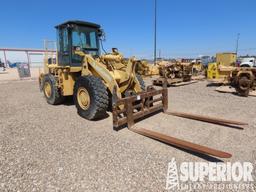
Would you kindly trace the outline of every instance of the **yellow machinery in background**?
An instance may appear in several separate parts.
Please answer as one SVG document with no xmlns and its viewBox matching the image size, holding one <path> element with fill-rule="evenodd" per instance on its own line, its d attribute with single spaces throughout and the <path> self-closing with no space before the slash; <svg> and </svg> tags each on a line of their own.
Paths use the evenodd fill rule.
<svg viewBox="0 0 256 192">
<path fill-rule="evenodd" d="M 136 71 L 137 74 L 144 76 L 150 76 L 159 75 L 159 69 L 158 65 L 150 64 L 148 61 L 144 60 L 140 60 L 142 61 L 138 61 L 136 67 L 135 71 Z"/>
<path fill-rule="evenodd" d="M 201 59 L 196 59 L 191 62 L 192 66 L 192 75 L 194 76 L 205 75 L 205 68 L 203 64 L 202 63 Z"/>
<path fill-rule="evenodd" d="M 235 68 L 237 57 L 236 53 L 219 53 L 217 54 L 216 55 L 216 62 L 208 64 L 207 75 L 207 79 L 210 80 L 220 82 L 226 82 L 231 73 L 234 68 L 235 70 Z"/>
<path fill-rule="evenodd" d="M 202 63 L 198 60 L 196 60 L 193 62 L 184 60 L 178 61 L 171 61 L 163 60 L 157 61 L 156 65 L 152 64 L 151 64 L 146 60 L 141 60 L 137 62 L 136 69 L 136 73 L 143 76 L 150 76 L 159 75 L 163 75 L 162 70 L 163 72 L 163 69 L 167 67 L 167 68 L 171 66 L 169 65 L 176 66 L 192 66 L 193 75 L 197 76 L 198 75 L 204 74 L 204 67 Z"/>
<path fill-rule="evenodd" d="M 217 53 L 216 56 L 216 63 L 223 66 L 234 66 L 236 64 L 237 58 L 237 54 L 235 53 Z"/>
<path fill-rule="evenodd" d="M 184 62 L 174 61 L 176 62 L 170 61 L 162 61 L 158 63 L 159 67 L 159 71 L 160 77 L 156 79 L 152 80 L 154 85 L 163 86 L 165 82 L 169 86 L 176 86 L 183 85 L 187 84 L 194 83 L 195 81 L 192 82 L 192 70 L 193 64 L 189 62 Z"/>
</svg>

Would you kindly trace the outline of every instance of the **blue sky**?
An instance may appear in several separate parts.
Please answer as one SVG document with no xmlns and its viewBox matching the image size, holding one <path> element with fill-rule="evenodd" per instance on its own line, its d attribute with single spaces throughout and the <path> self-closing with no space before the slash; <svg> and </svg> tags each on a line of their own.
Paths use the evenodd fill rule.
<svg viewBox="0 0 256 192">
<path fill-rule="evenodd" d="M 153 0 L 100 0 L 96 1 L 90 0 L 57 1 L 51 0 L 38 1 L 34 0 L 10 0 L 6 1 L 2 1 L 0 15 L 1 20 L 0 41 L 0 47 L 43 48 L 43 39 L 55 39 L 55 31 L 54 26 L 67 20 L 77 19 L 95 22 L 101 24 L 106 33 L 105 49 L 116 47 L 127 56 L 134 56 L 151 58 L 153 54 Z M 158 49 L 161 49 L 162 56 L 171 57 L 195 57 L 201 54 L 213 55 L 217 52 L 226 51 L 234 51 L 237 33 L 241 33 L 240 46 L 240 54 L 256 54 L 256 0 L 158 0 Z"/>
</svg>

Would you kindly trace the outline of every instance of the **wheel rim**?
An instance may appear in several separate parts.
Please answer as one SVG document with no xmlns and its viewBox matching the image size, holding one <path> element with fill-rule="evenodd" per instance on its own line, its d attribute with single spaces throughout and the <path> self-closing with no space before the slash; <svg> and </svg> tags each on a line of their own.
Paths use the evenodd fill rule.
<svg viewBox="0 0 256 192">
<path fill-rule="evenodd" d="M 90 104 L 90 96 L 88 92 L 85 88 L 81 87 L 78 89 L 77 96 L 77 100 L 79 105 L 83 110 L 87 110 L 89 108 Z"/>
<path fill-rule="evenodd" d="M 51 86 L 49 82 L 46 82 L 44 86 L 44 92 L 47 98 L 50 98 L 52 93 L 52 91 Z"/>
</svg>

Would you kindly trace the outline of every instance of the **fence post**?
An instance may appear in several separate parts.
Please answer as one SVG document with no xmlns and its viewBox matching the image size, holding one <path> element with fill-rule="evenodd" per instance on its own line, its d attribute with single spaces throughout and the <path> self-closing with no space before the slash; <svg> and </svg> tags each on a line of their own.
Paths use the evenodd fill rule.
<svg viewBox="0 0 256 192">
<path fill-rule="evenodd" d="M 133 103 L 132 99 L 127 99 L 129 100 L 125 100 L 125 105 L 124 107 L 126 108 L 127 124 L 127 125 L 129 129 L 134 125 L 133 112 L 133 106 L 132 101 Z"/>
<path fill-rule="evenodd" d="M 7 59 L 5 50 L 3 51 L 4 53 L 5 66 L 6 68 L 9 67 L 8 62 L 7 64 Z"/>
<path fill-rule="evenodd" d="M 31 77 L 30 64 L 30 59 L 28 51 L 26 51 L 26 52 L 28 63 L 29 76 Z"/>
<path fill-rule="evenodd" d="M 163 102 L 162 100 L 163 104 L 163 108 L 164 112 L 167 112 L 168 108 L 168 91 L 167 86 L 164 86 L 163 88 L 163 92 L 162 97 L 163 95 Z"/>
</svg>

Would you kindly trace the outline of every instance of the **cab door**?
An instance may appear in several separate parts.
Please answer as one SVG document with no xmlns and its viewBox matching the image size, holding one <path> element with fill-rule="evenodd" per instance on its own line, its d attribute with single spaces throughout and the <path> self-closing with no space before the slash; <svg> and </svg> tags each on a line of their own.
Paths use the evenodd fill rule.
<svg viewBox="0 0 256 192">
<path fill-rule="evenodd" d="M 57 34 L 58 32 L 58 64 L 61 66 L 70 66 L 71 60 L 70 40 L 69 35 L 69 30 L 66 28 L 60 28 L 62 29 L 58 29 Z"/>
</svg>

